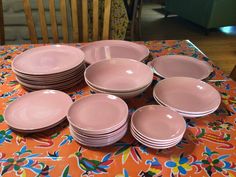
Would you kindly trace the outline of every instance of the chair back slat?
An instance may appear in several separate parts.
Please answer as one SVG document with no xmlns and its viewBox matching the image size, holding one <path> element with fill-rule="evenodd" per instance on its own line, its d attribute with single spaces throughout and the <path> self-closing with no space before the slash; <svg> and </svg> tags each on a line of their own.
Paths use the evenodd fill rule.
<svg viewBox="0 0 236 177">
<path fill-rule="evenodd" d="M 73 30 L 72 28 L 73 32 L 73 42 L 79 42 L 79 33 L 78 18 L 78 5 L 77 0 L 71 0 L 71 4 L 72 16 L 72 26 Z"/>
<path fill-rule="evenodd" d="M 44 7 L 43 0 L 37 0 L 38 9 L 39 15 L 40 24 L 41 32 L 43 40 L 43 43 L 48 43 L 48 34 L 46 20 L 45 16 L 45 12 Z"/>
<path fill-rule="evenodd" d="M 32 43 L 38 43 L 37 36 L 33 20 L 33 18 L 30 4 L 30 0 L 23 0 L 24 12 L 25 12 L 26 20 L 28 26 L 30 37 Z"/>
<path fill-rule="evenodd" d="M 98 16 L 99 12 L 99 0 L 93 0 L 93 39 L 94 41 L 98 40 L 99 27 L 98 26 L 99 14 Z"/>
<path fill-rule="evenodd" d="M 104 5 L 104 12 L 103 27 L 103 31 L 102 38 L 105 39 L 109 39 L 109 35 L 110 23 L 110 16 L 111 4 L 111 0 L 105 0 Z"/>
<path fill-rule="evenodd" d="M 68 26 L 67 13 L 66 4 L 66 0 L 60 0 L 60 4 L 61 16 L 62 24 L 62 28 L 63 42 L 66 43 L 68 42 Z"/>
<path fill-rule="evenodd" d="M 49 8 L 50 14 L 51 28 L 53 40 L 54 43 L 58 43 L 59 42 L 58 31 L 57 26 L 57 22 L 55 8 L 55 0 L 49 0 Z"/>
<path fill-rule="evenodd" d="M 2 0 L 0 0 L 0 45 L 4 45 L 5 43 L 5 39 L 4 24 L 3 11 Z"/>
<path fill-rule="evenodd" d="M 83 41 L 86 42 L 88 41 L 88 4 L 87 0 L 83 0 L 82 3 L 82 20 L 83 32 L 82 30 L 83 34 Z"/>
</svg>

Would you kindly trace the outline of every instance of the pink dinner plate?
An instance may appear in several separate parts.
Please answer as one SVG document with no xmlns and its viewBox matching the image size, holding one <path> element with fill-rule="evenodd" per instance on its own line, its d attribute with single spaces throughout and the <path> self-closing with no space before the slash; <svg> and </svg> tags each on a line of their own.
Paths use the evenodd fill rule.
<svg viewBox="0 0 236 177">
<path fill-rule="evenodd" d="M 138 132 L 144 137 L 152 140 L 155 141 L 169 140 L 174 139 L 180 136 L 185 132 L 186 128 L 186 124 L 184 118 L 176 112 L 166 107 L 158 105 L 147 105 L 136 110 L 133 114 L 131 118 L 131 125 L 132 123 L 134 129 Z"/>
<path fill-rule="evenodd" d="M 78 48 L 70 46 L 62 45 L 48 45 L 46 46 L 38 47 L 31 49 L 30 49 L 15 57 L 12 64 L 12 68 L 17 71 L 21 73 L 32 75 L 42 75 L 53 74 L 63 72 L 71 69 L 81 64 L 84 60 L 84 53 Z"/>
<path fill-rule="evenodd" d="M 136 61 L 132 59 L 128 59 L 120 58 L 121 59 L 116 59 L 104 60 L 91 65 L 85 70 L 84 75 L 86 81 L 92 86 L 101 90 L 115 92 L 125 92 L 137 90 L 142 88 L 148 85 L 152 82 L 153 77 L 153 73 L 152 71 L 148 66 L 141 62 Z"/>
<path fill-rule="evenodd" d="M 70 108 L 67 116 L 68 120 L 73 127 L 78 129 L 78 131 L 83 132 L 90 134 L 102 134 L 111 132 L 120 127 L 127 121 L 128 115 L 128 107 L 126 103 L 120 98 L 116 96 L 107 94 L 92 94 L 94 95 L 85 96 L 81 98 L 75 102 L 73 104 Z"/>
<path fill-rule="evenodd" d="M 203 114 L 212 110 L 215 108 L 219 107 L 219 106 L 221 102 L 221 97 L 219 93 L 215 88 L 208 84 L 200 80 L 192 78 L 184 77 L 171 77 L 173 78 L 169 78 L 159 81 L 154 88 L 154 90 L 155 94 L 158 99 L 159 100 L 167 106 L 173 108 L 177 111 L 184 112 L 199 114 Z"/>
<path fill-rule="evenodd" d="M 122 58 L 126 58 L 133 59 L 138 61 L 142 61 L 143 60 L 147 57 L 149 56 L 149 50 L 146 46 L 138 44 L 131 42 L 119 40 L 103 40 L 101 41 L 93 42 L 81 47 L 81 49 L 85 54 L 85 61 L 90 64 L 92 64 L 100 61 L 105 59 L 118 58 L 116 59 Z"/>
<path fill-rule="evenodd" d="M 152 62 L 152 66 L 156 72 L 155 73 L 160 76 L 164 78 L 175 77 L 189 77 L 199 79 L 201 80 L 207 78 L 213 70 L 211 66 L 206 62 L 192 57 L 181 55 L 164 55 L 166 56 L 161 56 L 157 58 L 155 58 Z"/>
<path fill-rule="evenodd" d="M 46 127 L 51 127 L 55 125 L 59 122 L 66 117 L 68 110 L 72 103 L 72 99 L 68 95 L 63 92 L 55 90 L 42 90 L 33 92 L 24 95 L 12 103 L 8 105 L 4 113 L 5 120 L 8 125 L 14 129 L 19 130 L 26 131 L 30 131 L 43 129 Z"/>
</svg>

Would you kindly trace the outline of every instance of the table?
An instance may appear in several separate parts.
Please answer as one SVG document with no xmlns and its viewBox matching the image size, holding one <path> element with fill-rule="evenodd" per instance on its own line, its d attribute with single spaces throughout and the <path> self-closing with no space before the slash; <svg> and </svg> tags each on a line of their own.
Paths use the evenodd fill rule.
<svg viewBox="0 0 236 177">
<path fill-rule="evenodd" d="M 82 175 L 113 176 L 125 177 L 132 176 L 184 176 L 230 176 L 236 175 L 236 153 L 235 149 L 236 143 L 236 83 L 225 76 L 223 72 L 216 66 L 193 44 L 187 40 L 168 40 L 164 41 L 153 41 L 139 42 L 144 44 L 149 48 L 153 55 L 158 56 L 168 54 L 182 54 L 192 56 L 199 59 L 207 61 L 213 66 L 214 70 L 210 77 L 211 80 L 226 80 L 209 83 L 216 88 L 221 94 L 222 98 L 222 104 L 216 112 L 208 116 L 196 119 L 186 119 L 188 127 L 183 139 L 176 147 L 164 150 L 154 150 L 146 147 L 138 142 L 128 133 L 122 140 L 111 146 L 103 148 L 89 148 L 82 146 L 75 142 L 69 132 L 68 125 L 66 121 L 51 130 L 26 136 L 13 132 L 4 122 L 3 111 L 7 105 L 21 96 L 26 93 L 17 82 L 11 68 L 12 59 L 18 54 L 28 49 L 40 45 L 12 45 L 0 47 L 0 65 L 1 69 L 0 92 L 0 162 L 0 173 L 4 176 L 22 175 L 63 176 L 78 176 Z M 149 104 L 155 104 L 152 94 L 152 87 L 161 79 L 155 75 L 152 86 L 143 94 L 127 101 L 129 107 L 130 115 L 138 107 Z M 76 91 L 68 93 L 75 100 L 85 95 L 94 93 L 85 84 L 81 84 Z M 81 44 L 74 44 L 73 45 L 78 46 Z"/>
</svg>

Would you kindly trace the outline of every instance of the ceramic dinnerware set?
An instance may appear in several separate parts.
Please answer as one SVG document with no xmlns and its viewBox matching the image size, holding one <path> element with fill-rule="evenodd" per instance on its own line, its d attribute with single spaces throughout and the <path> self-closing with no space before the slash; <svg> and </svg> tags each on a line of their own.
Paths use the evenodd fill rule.
<svg viewBox="0 0 236 177">
<path fill-rule="evenodd" d="M 83 79 L 83 74 L 85 69 L 84 54 L 81 50 L 71 46 L 61 45 L 48 45 L 46 46 L 38 47 L 30 49 L 15 57 L 13 61 L 12 66 L 13 71 L 16 75 L 16 79 L 26 90 L 31 91 L 45 89 L 68 90 L 79 84 Z"/>
<path fill-rule="evenodd" d="M 212 67 L 205 62 L 186 56 L 174 55 L 162 56 L 154 59 L 147 65 L 141 62 L 149 56 L 149 51 L 145 46 L 126 41 L 112 40 L 106 40 L 87 44 L 79 49 L 74 47 L 62 45 L 53 45 L 33 48 L 19 55 L 13 60 L 12 67 L 18 81 L 22 86 L 28 90 L 41 90 L 26 94 L 7 106 L 4 115 L 7 124 L 14 130 L 25 133 L 30 133 L 43 131 L 51 128 L 57 125 L 67 117 L 69 124 L 69 130 L 74 139 L 82 145 L 94 147 L 103 147 L 114 143 L 120 140 L 126 133 L 127 129 L 129 129 L 134 138 L 141 143 L 149 147 L 156 149 L 163 149 L 172 147 L 180 142 L 186 129 L 186 124 L 183 117 L 189 117 L 191 118 L 205 116 L 215 111 L 221 102 L 221 98 L 218 92 L 212 86 L 200 80 L 207 78 L 212 71 Z M 149 105 L 139 108 L 133 113 L 129 127 L 128 110 L 128 105 L 120 98 L 132 98 L 144 92 L 150 85 L 153 79 L 153 72 L 164 79 L 158 82 L 153 90 L 153 97 L 159 105 Z M 73 103 L 70 96 L 58 90 L 66 90 L 78 84 L 83 78 L 91 89 L 97 93 L 89 96 L 84 96 Z M 85 70 L 85 63 L 90 64 Z"/>
</svg>

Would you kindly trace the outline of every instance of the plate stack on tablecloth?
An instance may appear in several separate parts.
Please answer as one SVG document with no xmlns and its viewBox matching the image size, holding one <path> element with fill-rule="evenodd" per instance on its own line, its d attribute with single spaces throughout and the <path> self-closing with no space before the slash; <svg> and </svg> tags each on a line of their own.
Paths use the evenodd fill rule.
<svg viewBox="0 0 236 177">
<path fill-rule="evenodd" d="M 153 90 L 153 96 L 157 103 L 161 105 L 166 106 L 182 115 L 182 116 L 192 118 L 205 116 L 214 112 L 219 106 L 221 102 L 221 97 L 219 93 L 215 88 L 208 84 L 198 79 L 191 78 L 185 77 L 172 77 L 159 81 Z"/>
<path fill-rule="evenodd" d="M 85 81 L 95 92 L 102 93 L 106 93 L 118 96 L 122 98 L 130 98 L 138 95 L 145 91 L 149 87 L 152 82 L 153 78 L 153 72 L 148 66 L 141 62 L 136 61 L 132 59 L 122 58 L 117 59 L 113 59 L 100 61 L 91 65 L 85 70 L 84 75 Z"/>
<path fill-rule="evenodd" d="M 178 144 L 181 140 L 186 130 L 186 123 L 183 117 L 174 111 L 166 107 L 158 105 L 149 105 L 140 108 L 134 112 L 131 118 L 131 125 L 130 127 L 131 133 L 136 140 L 148 147 L 156 149 L 164 149 L 172 147 Z"/>
<path fill-rule="evenodd" d="M 126 103 L 121 99 L 113 95 L 103 94 L 93 94 L 95 95 L 86 96 L 81 98 L 75 102 L 73 104 L 69 110 L 67 117 L 70 124 L 70 132 L 73 137 L 77 142 L 86 146 L 95 147 L 101 147 L 105 146 L 110 145 L 120 140 L 125 134 L 127 130 L 128 126 L 128 107 Z"/>
<path fill-rule="evenodd" d="M 84 54 L 80 49 L 71 46 L 61 45 L 47 45 L 49 46 L 35 47 L 37 48 L 30 49 L 15 57 L 12 64 L 12 68 L 16 76 L 16 80 L 27 90 L 31 91 L 44 89 L 67 90 L 75 86 L 83 80 L 83 74 L 85 69 Z"/>
</svg>

